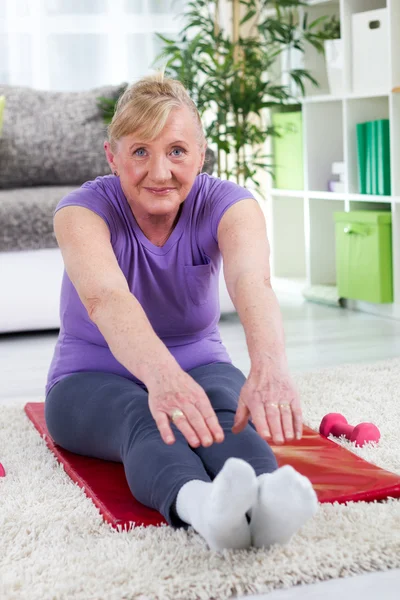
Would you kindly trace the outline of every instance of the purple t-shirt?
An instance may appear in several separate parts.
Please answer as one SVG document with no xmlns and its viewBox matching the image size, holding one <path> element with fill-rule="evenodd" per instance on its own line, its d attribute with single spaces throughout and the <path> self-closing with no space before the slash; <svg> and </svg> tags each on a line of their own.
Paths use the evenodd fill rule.
<svg viewBox="0 0 400 600">
<path fill-rule="evenodd" d="M 185 372 L 197 366 L 218 362 L 232 362 L 221 340 L 218 325 L 220 315 L 219 300 L 219 276 L 221 256 L 217 242 L 217 230 L 220 220 L 227 209 L 238 201 L 254 197 L 248 190 L 237 185 L 202 173 L 197 177 L 183 205 L 179 219 L 171 235 L 162 247 L 157 247 L 147 239 L 139 227 L 121 187 L 119 178 L 112 175 L 99 177 L 64 197 L 58 204 L 55 211 L 67 206 L 80 206 L 88 208 L 103 218 L 110 230 L 111 243 L 119 265 L 126 278 L 130 290 L 142 306 L 155 332 L 164 343 Z M 87 371 L 100 371 L 113 373 L 130 379 L 143 386 L 139 380 L 115 359 L 98 327 L 92 322 L 71 281 L 64 270 L 60 303 L 61 326 L 47 380 L 46 393 L 62 378 L 73 373 Z"/>
</svg>

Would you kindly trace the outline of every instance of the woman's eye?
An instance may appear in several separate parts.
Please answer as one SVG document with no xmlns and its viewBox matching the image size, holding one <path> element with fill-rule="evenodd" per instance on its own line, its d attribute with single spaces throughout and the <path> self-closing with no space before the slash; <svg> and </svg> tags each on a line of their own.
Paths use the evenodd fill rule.
<svg viewBox="0 0 400 600">
<path fill-rule="evenodd" d="M 172 153 L 174 157 L 181 157 L 186 151 L 182 148 L 177 147 L 172 150 Z M 134 156 L 142 157 L 146 156 L 146 152 L 145 148 L 139 148 L 133 151 Z"/>
<path fill-rule="evenodd" d="M 181 148 L 174 148 L 172 152 L 175 157 L 177 157 L 181 156 L 186 152 Z"/>
</svg>

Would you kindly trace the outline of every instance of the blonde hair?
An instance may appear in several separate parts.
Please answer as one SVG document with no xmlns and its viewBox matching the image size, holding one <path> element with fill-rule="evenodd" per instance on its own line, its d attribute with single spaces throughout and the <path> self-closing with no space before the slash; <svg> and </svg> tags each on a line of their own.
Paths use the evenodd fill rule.
<svg viewBox="0 0 400 600">
<path fill-rule="evenodd" d="M 193 115 L 198 127 L 198 136 L 199 146 L 203 149 L 206 145 L 205 135 L 199 113 L 196 106 L 183 85 L 179 81 L 164 77 L 164 72 L 159 72 L 145 77 L 128 87 L 118 100 L 113 118 L 107 129 L 108 137 L 112 151 L 116 151 L 117 141 L 126 135 L 138 133 L 146 140 L 151 140 L 157 137 L 164 127 L 170 113 L 174 109 L 187 106 Z"/>
</svg>

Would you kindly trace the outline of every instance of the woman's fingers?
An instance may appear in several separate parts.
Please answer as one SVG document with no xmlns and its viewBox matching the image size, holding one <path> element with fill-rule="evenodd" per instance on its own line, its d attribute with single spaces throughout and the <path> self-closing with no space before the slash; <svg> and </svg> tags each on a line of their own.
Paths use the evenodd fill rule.
<svg viewBox="0 0 400 600">
<path fill-rule="evenodd" d="M 190 445 L 195 446 L 201 445 L 210 446 L 215 440 L 218 444 L 224 440 L 224 434 L 210 401 L 203 388 L 198 384 L 185 372 L 180 369 L 169 377 L 163 378 L 155 382 L 149 391 L 149 408 L 165 443 L 171 443 L 175 441 L 172 428 L 172 422 L 183 435 Z M 171 422 L 174 411 L 179 412 Z"/>
<path fill-rule="evenodd" d="M 190 445 L 195 447 L 200 445 L 200 436 L 197 435 L 196 432 L 189 422 L 187 417 L 184 411 L 184 415 L 176 417 L 173 422 L 174 424 L 184 436 L 187 441 Z"/>
<path fill-rule="evenodd" d="M 161 436 L 162 440 L 167 444 L 171 444 L 175 442 L 175 438 L 173 434 L 172 430 L 170 426 L 170 421 L 167 415 L 164 412 L 158 411 L 152 415 L 155 421 Z"/>
<path fill-rule="evenodd" d="M 301 439 L 303 434 L 303 418 L 300 403 L 294 403 L 292 407 L 292 411 L 294 424 L 295 434 L 297 439 Z"/>
<path fill-rule="evenodd" d="M 287 440 L 294 440 L 293 415 L 291 405 L 290 403 L 280 403 L 279 407 L 280 409 L 281 419 L 284 436 Z"/>
<path fill-rule="evenodd" d="M 224 437 L 224 433 L 220 425 L 217 417 L 206 394 L 205 397 L 198 401 L 196 405 L 190 404 L 186 404 L 183 409 L 190 423 L 201 440 L 202 445 L 206 446 L 210 445 L 215 441 L 219 443 L 223 441 Z"/>
<path fill-rule="evenodd" d="M 170 415 L 160 410 L 156 410 L 152 415 L 155 421 L 161 436 L 161 437 L 166 444 L 172 444 L 176 441 L 171 426 Z M 188 422 L 186 416 L 177 416 L 172 423 L 179 429 L 191 446 L 196 446 L 200 445 L 200 440 L 193 429 Z M 170 410 L 171 414 L 173 409 Z"/>
<path fill-rule="evenodd" d="M 284 443 L 284 438 L 282 428 L 281 417 L 281 413 L 279 407 L 276 403 L 265 403 L 265 411 L 267 418 L 268 424 L 271 432 L 272 438 L 274 443 Z"/>
<path fill-rule="evenodd" d="M 207 419 L 209 427 L 207 426 L 205 418 L 202 415 L 193 405 L 186 404 L 180 409 L 184 414 L 175 418 L 173 422 L 175 426 L 179 429 L 191 446 L 196 446 L 200 445 L 207 446 L 211 446 L 214 441 L 223 442 L 223 432 L 219 425 L 216 415 L 209 415 Z"/>
<path fill-rule="evenodd" d="M 267 440 L 271 438 L 274 443 L 282 443 L 286 440 L 292 440 L 294 437 L 292 410 L 290 404 L 269 402 L 265 403 L 257 402 L 251 408 L 251 416 L 257 431 L 261 437 Z"/>
<path fill-rule="evenodd" d="M 258 433 L 262 438 L 266 439 L 271 437 L 271 430 L 266 413 L 265 409 L 264 404 L 260 403 L 254 403 L 250 409 L 252 421 Z"/>
<path fill-rule="evenodd" d="M 214 440 L 218 443 L 222 443 L 225 437 L 224 432 L 219 422 L 217 417 L 212 408 L 212 414 L 204 416 L 207 423 L 214 437 Z"/>
<path fill-rule="evenodd" d="M 211 405 L 207 405 L 208 397 L 206 401 L 198 401 L 197 406 L 200 406 L 201 412 L 194 404 L 188 403 L 183 404 L 179 409 L 183 414 L 174 418 L 173 422 L 191 446 L 199 446 L 200 444 L 206 447 L 212 445 L 214 441 L 220 444 L 224 439 L 224 433 L 220 425 L 217 417 Z M 158 415 L 163 415 L 163 417 L 156 419 L 156 423 L 165 442 L 169 434 L 170 426 L 168 417 L 163 413 L 158 413 Z M 170 409 L 171 414 L 178 406 Z M 167 421 L 165 424 L 164 416 Z"/>
<path fill-rule="evenodd" d="M 247 426 L 249 417 L 251 416 L 248 408 L 245 404 L 240 397 L 238 403 L 238 405 L 234 420 L 234 424 L 232 428 L 232 432 L 236 434 L 239 433 Z"/>
<path fill-rule="evenodd" d="M 267 441 L 271 440 L 277 444 L 293 440 L 294 438 L 301 439 L 303 427 L 301 405 L 299 395 L 288 374 L 279 370 L 276 374 L 272 370 L 266 377 L 256 372 L 247 379 L 241 391 L 234 425 L 232 429 L 233 433 L 240 433 L 247 423 L 249 413 L 258 434 Z"/>
</svg>

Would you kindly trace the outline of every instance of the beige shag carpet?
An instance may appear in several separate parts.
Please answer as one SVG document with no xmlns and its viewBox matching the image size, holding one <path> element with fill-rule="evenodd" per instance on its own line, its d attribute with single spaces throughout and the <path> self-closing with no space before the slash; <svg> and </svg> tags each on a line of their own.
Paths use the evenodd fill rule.
<svg viewBox="0 0 400 600">
<path fill-rule="evenodd" d="M 209 551 L 205 543 L 194 531 L 175 531 L 168 527 L 134 527 L 128 532 L 117 531 L 105 523 L 96 508 L 80 488 L 71 481 L 23 411 L 24 402 L 44 400 L 30 398 L 14 406 L 0 407 L 0 459 L 8 474 L 0 480 L 0 598 L 6 600 L 80 599 L 195 600 L 226 599 L 235 596 L 267 592 L 273 589 L 375 571 L 400 567 L 400 501 L 390 499 L 382 503 L 350 503 L 346 505 L 322 505 L 316 517 L 304 527 L 287 546 L 265 550 L 225 551 L 220 554 Z M 371 462 L 400 474 L 400 358 L 370 365 L 344 366 L 295 376 L 302 396 L 305 423 L 317 429 L 322 416 L 329 412 L 343 412 L 350 422 L 372 421 L 380 428 L 382 436 L 379 444 L 357 449 L 347 441 L 339 442 Z"/>
</svg>

